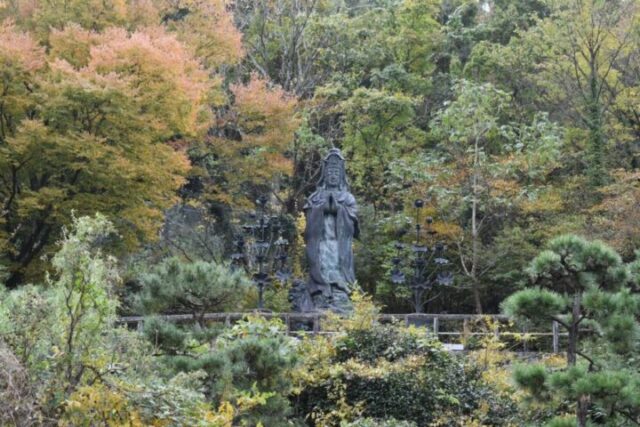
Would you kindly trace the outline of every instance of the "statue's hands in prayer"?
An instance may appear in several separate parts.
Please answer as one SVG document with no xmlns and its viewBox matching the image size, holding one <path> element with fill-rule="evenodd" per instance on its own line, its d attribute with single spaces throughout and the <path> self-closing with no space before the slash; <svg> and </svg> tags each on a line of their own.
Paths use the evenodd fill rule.
<svg viewBox="0 0 640 427">
<path fill-rule="evenodd" d="M 330 192 L 328 196 L 327 205 L 325 209 L 326 212 L 332 214 L 337 214 L 337 207 L 335 199 L 334 194 L 333 192 Z"/>
</svg>

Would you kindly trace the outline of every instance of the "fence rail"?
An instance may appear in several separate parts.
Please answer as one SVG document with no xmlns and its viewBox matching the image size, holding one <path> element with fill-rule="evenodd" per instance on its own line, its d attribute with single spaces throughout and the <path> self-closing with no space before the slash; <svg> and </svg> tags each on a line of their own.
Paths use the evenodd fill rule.
<svg viewBox="0 0 640 427">
<path fill-rule="evenodd" d="M 393 322 L 403 322 L 406 326 L 415 325 L 427 328 L 442 341 L 448 341 L 452 339 L 467 340 L 471 337 L 492 335 L 505 340 L 526 334 L 528 339 L 521 340 L 522 350 L 526 352 L 530 351 L 529 346 L 537 340 L 551 337 L 551 349 L 555 354 L 560 352 L 561 340 L 568 333 L 560 333 L 558 322 L 551 322 L 548 329 L 534 330 L 503 330 L 504 325 L 509 320 L 507 316 L 494 314 L 488 315 L 460 314 L 380 314 L 378 318 L 380 322 L 386 323 Z M 322 321 L 325 315 L 321 313 L 281 313 L 259 312 L 238 312 L 234 313 L 206 313 L 198 316 L 190 314 L 183 314 L 161 315 L 162 319 L 172 322 L 217 322 L 229 326 L 249 315 L 258 315 L 268 319 L 273 318 L 279 318 L 285 323 L 288 334 L 295 335 L 302 333 L 321 334 L 331 334 L 336 332 L 322 329 Z M 141 330 L 144 322 L 144 316 L 126 316 L 118 318 L 118 323 Z M 494 325 L 501 325 L 490 332 L 483 328 L 479 331 L 473 331 L 474 326 L 482 323 L 489 318 Z M 307 329 L 300 325 L 308 325 Z"/>
</svg>

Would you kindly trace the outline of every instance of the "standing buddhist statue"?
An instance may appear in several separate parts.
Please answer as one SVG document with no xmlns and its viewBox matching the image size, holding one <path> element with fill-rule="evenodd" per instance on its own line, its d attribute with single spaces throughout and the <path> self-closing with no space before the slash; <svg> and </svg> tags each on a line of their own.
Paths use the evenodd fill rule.
<svg viewBox="0 0 640 427">
<path fill-rule="evenodd" d="M 315 191 L 308 199 L 304 207 L 306 219 L 306 229 L 304 234 L 309 272 L 309 279 L 306 284 L 305 301 L 298 304 L 299 311 L 330 310 L 339 313 L 347 313 L 353 310 L 349 296 L 355 280 L 352 245 L 354 238 L 358 238 L 359 231 L 356 202 L 354 197 L 349 191 L 345 170 L 345 160 L 338 149 L 333 148 L 325 158 L 322 167 L 322 175 Z"/>
</svg>

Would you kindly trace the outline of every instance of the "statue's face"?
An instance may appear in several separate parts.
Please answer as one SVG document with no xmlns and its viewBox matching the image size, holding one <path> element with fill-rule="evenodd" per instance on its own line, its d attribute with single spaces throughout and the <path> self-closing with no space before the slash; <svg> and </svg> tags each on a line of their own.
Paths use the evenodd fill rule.
<svg viewBox="0 0 640 427">
<path fill-rule="evenodd" d="M 338 165 L 328 164 L 326 170 L 325 182 L 328 186 L 334 188 L 339 186 L 340 180 L 340 169 Z"/>
</svg>

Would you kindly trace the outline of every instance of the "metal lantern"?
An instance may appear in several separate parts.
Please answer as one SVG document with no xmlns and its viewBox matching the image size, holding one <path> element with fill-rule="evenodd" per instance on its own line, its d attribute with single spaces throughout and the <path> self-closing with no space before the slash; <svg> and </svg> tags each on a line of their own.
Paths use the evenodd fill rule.
<svg viewBox="0 0 640 427">
<path fill-rule="evenodd" d="M 267 207 L 268 198 L 262 194 L 256 201 L 256 212 L 248 214 L 248 221 L 240 226 L 242 233 L 238 233 L 233 242 L 234 251 L 231 255 L 232 264 L 245 269 L 251 278 L 253 283 L 258 288 L 258 310 L 264 310 L 264 291 L 274 280 L 283 283 L 290 280 L 291 274 L 288 264 L 288 257 L 289 243 L 281 234 L 283 230 L 281 217 L 269 215 Z"/>
<path fill-rule="evenodd" d="M 412 294 L 412 303 L 416 313 L 422 313 L 427 300 L 426 298 L 432 289 L 437 286 L 448 286 L 453 284 L 453 274 L 446 269 L 449 263 L 445 257 L 446 245 L 436 239 L 437 232 L 432 228 L 433 220 L 432 216 L 426 218 L 424 230 L 421 222 L 420 213 L 425 204 L 424 200 L 420 199 L 414 201 L 415 213 L 415 239 L 412 245 L 406 245 L 400 242 L 395 243 L 396 254 L 392 259 L 391 281 L 394 285 L 408 287 Z"/>
</svg>

